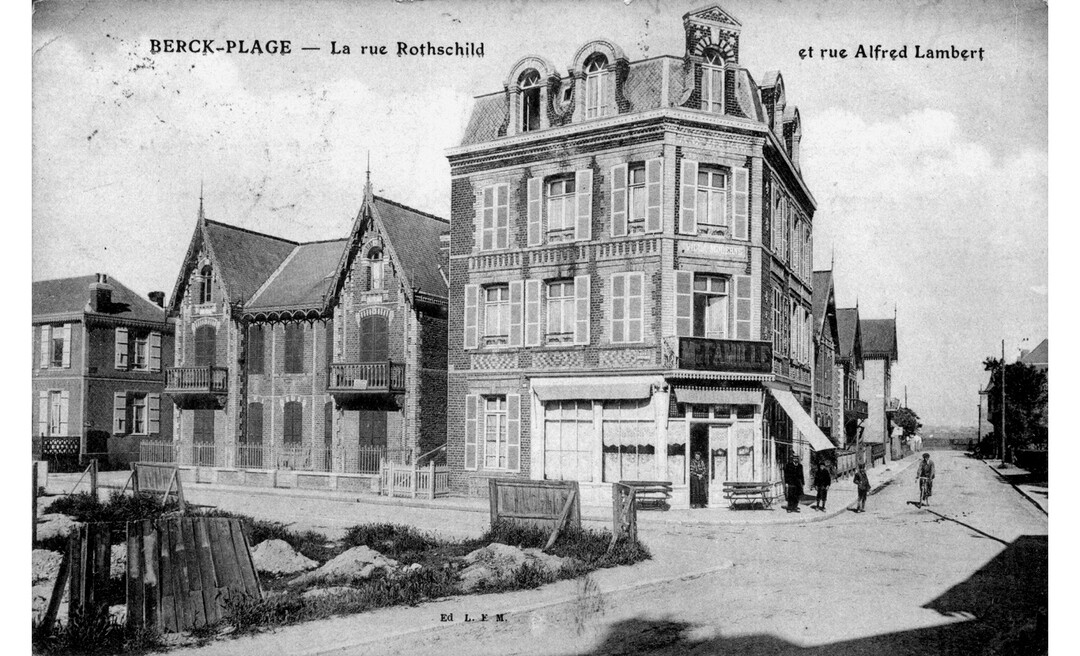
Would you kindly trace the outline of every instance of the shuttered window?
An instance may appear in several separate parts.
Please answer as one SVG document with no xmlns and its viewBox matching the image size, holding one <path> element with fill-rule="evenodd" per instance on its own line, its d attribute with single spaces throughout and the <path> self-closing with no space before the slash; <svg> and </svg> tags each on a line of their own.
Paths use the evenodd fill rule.
<svg viewBox="0 0 1080 656">
<path fill-rule="evenodd" d="M 114 333 L 114 368 L 118 370 L 127 370 L 129 366 L 129 330 L 125 327 L 116 327 Z"/>
<path fill-rule="evenodd" d="M 483 409 L 481 424 L 484 446 L 484 468 L 491 470 L 503 470 L 518 471 L 520 464 L 520 394 L 486 396 L 482 398 Z"/>
<path fill-rule="evenodd" d="M 283 442 L 286 444 L 297 445 L 302 443 L 303 433 L 303 408 L 300 402 L 292 401 L 284 403 L 283 432 Z"/>
<path fill-rule="evenodd" d="M 465 284 L 463 289 L 464 293 L 464 298 L 463 321 L 464 325 L 463 334 L 463 349 L 474 349 L 478 347 L 480 303 L 479 295 L 481 290 L 478 285 Z"/>
<path fill-rule="evenodd" d="M 575 176 L 576 190 L 576 211 L 575 240 L 591 241 L 592 205 L 592 182 L 593 174 L 591 169 L 577 171 Z"/>
<path fill-rule="evenodd" d="M 509 229 L 508 198 L 509 186 L 505 184 L 500 184 L 487 187 L 483 190 L 481 216 L 481 250 L 503 249 L 509 247 Z"/>
<path fill-rule="evenodd" d="M 483 402 L 483 397 L 473 394 L 466 395 L 465 412 L 464 457 L 464 470 L 476 470 L 478 466 L 478 438 L 480 409 L 478 405 Z"/>
<path fill-rule="evenodd" d="M 362 318 L 360 322 L 360 362 L 382 362 L 387 360 L 389 356 L 388 332 L 389 328 L 387 317 L 380 315 L 369 315 Z"/>
<path fill-rule="evenodd" d="M 611 342 L 616 343 L 631 343 L 643 341 L 643 274 L 639 272 L 612 274 L 611 281 L 611 307 L 610 326 Z"/>
<path fill-rule="evenodd" d="M 540 342 L 540 308 L 541 280 L 526 280 L 525 285 L 525 309 L 524 346 L 538 346 Z"/>
<path fill-rule="evenodd" d="M 160 372 L 162 359 L 162 333 L 155 331 L 150 333 L 149 338 L 149 370 L 153 372 Z"/>
<path fill-rule="evenodd" d="M 541 215 L 542 201 L 541 196 L 542 182 L 542 178 L 530 178 L 527 183 L 527 242 L 529 246 L 534 246 L 542 244 L 542 220 Z"/>
</svg>

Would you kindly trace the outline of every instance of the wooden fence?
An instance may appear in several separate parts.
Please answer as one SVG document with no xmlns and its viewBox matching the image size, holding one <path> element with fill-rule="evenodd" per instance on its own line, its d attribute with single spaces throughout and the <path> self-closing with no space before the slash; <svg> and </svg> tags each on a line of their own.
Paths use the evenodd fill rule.
<svg viewBox="0 0 1080 656">
<path fill-rule="evenodd" d="M 620 483 L 613 483 L 612 488 L 613 510 L 613 542 L 624 536 L 633 541 L 637 542 L 637 505 L 636 490 L 633 486 Z"/>
<path fill-rule="evenodd" d="M 134 493 L 161 494 L 161 501 L 164 505 L 171 494 L 176 496 L 181 512 L 186 508 L 186 501 L 184 495 L 178 467 L 174 465 L 138 462 L 131 464 L 132 472 L 129 481 Z"/>
<path fill-rule="evenodd" d="M 388 496 L 419 497 L 431 499 L 449 494 L 449 469 L 446 465 L 438 466 L 432 463 L 425 467 L 415 467 L 411 465 L 400 465 L 388 460 L 382 464 L 380 490 L 382 494 Z"/>
<path fill-rule="evenodd" d="M 501 520 L 542 528 L 546 530 L 559 530 L 565 521 L 580 529 L 581 524 L 579 485 L 576 481 L 556 481 L 489 479 L 489 493 L 490 519 L 493 524 Z"/>
</svg>

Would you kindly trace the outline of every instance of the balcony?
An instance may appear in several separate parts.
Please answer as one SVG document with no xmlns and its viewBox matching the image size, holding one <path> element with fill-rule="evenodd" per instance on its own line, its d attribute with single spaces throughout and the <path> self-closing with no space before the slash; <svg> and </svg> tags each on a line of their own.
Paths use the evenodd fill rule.
<svg viewBox="0 0 1080 656">
<path fill-rule="evenodd" d="M 388 361 L 382 362 L 340 363 L 330 364 L 329 391 L 338 398 L 348 398 L 358 396 L 378 394 L 399 394 L 405 392 L 405 364 Z"/>
<path fill-rule="evenodd" d="M 868 418 L 868 405 L 866 401 L 860 399 L 848 398 L 844 402 L 845 420 L 859 420 Z"/>
<path fill-rule="evenodd" d="M 167 367 L 165 392 L 171 396 L 179 407 L 200 407 L 206 405 L 221 407 L 228 392 L 228 369 L 224 367 L 208 366 Z"/>
<path fill-rule="evenodd" d="M 674 350 L 675 355 L 674 368 L 684 370 L 766 374 L 772 373 L 772 354 L 771 343 L 766 341 L 717 339 L 694 337 L 677 337 L 677 346 Z"/>
<path fill-rule="evenodd" d="M 895 398 L 890 398 L 885 404 L 885 412 L 888 414 L 892 414 L 899 410 L 901 406 L 899 399 Z"/>
</svg>

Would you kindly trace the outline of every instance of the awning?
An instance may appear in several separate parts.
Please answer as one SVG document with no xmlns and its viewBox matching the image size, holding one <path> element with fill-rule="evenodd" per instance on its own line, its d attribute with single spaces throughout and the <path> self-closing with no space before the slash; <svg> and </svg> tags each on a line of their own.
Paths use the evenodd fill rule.
<svg viewBox="0 0 1080 656">
<path fill-rule="evenodd" d="M 723 404 L 730 405 L 761 405 L 762 397 L 760 390 L 749 390 L 714 388 L 697 388 L 675 387 L 676 402 L 684 404 L 717 405 Z"/>
<path fill-rule="evenodd" d="M 600 377 L 541 379 L 532 379 L 532 388 L 541 401 L 572 400 L 642 399 L 651 397 L 653 387 L 663 384 L 663 379 L 659 377 Z"/>
<path fill-rule="evenodd" d="M 790 391 L 786 390 L 776 389 L 769 387 L 769 391 L 793 422 L 796 428 L 809 443 L 812 448 L 818 452 L 836 448 L 828 438 L 823 434 Z"/>
</svg>

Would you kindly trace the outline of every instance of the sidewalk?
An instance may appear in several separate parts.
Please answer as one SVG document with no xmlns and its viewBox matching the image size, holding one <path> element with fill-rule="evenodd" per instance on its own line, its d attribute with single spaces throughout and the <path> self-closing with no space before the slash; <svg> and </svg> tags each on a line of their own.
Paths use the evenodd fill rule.
<svg viewBox="0 0 1080 656">
<path fill-rule="evenodd" d="M 1048 515 L 1048 486 L 1030 482 L 1032 478 L 1031 472 L 1012 465 L 1002 468 L 999 461 L 987 461 L 988 466 L 1004 481 L 1013 486 L 1018 492 L 1041 510 Z"/>
</svg>

